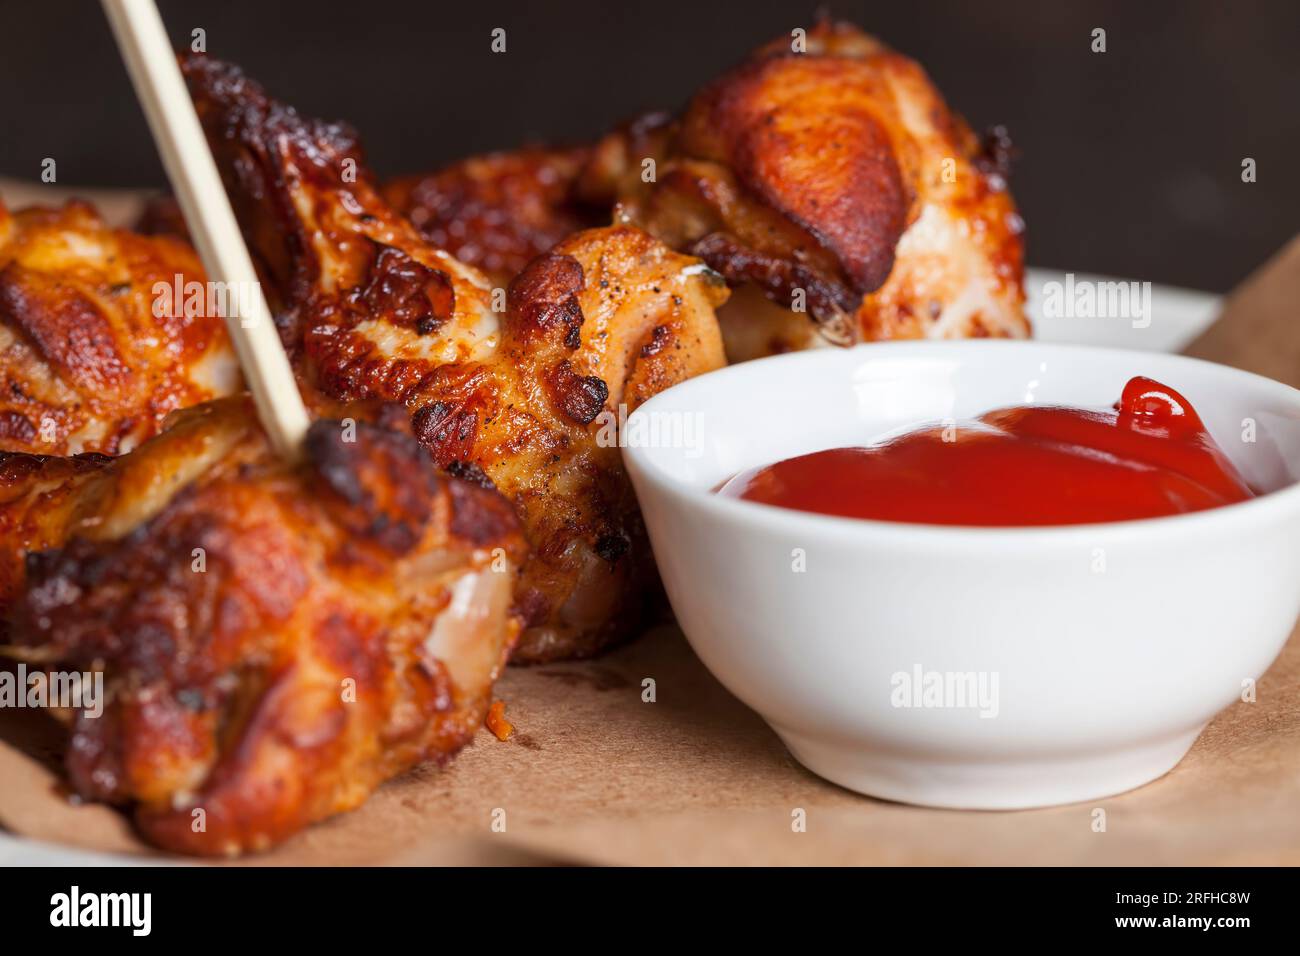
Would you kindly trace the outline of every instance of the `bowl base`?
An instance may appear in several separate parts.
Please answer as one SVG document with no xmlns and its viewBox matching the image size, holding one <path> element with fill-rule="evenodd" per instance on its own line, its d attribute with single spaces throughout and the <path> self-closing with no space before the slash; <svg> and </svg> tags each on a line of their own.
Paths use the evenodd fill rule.
<svg viewBox="0 0 1300 956">
<path fill-rule="evenodd" d="M 1086 801 L 1118 794 L 1155 780 L 1171 770 L 1188 751 L 1206 725 L 1138 746 L 1067 758 L 983 761 L 914 757 L 856 748 L 838 742 L 832 743 L 773 726 L 794 757 L 808 769 L 834 783 L 868 796 L 909 804 L 947 809 L 1000 810 L 1026 809 Z"/>
</svg>

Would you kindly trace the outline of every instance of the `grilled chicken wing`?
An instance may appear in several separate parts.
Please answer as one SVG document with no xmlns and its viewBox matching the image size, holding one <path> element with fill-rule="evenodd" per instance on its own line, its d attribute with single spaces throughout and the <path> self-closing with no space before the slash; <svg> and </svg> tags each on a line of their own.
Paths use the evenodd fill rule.
<svg viewBox="0 0 1300 956">
<path fill-rule="evenodd" d="M 10 214 L 0 203 L 0 449 L 48 455 L 125 452 L 157 432 L 168 412 L 234 391 L 239 385 L 239 371 L 220 318 L 201 315 L 185 292 L 187 283 L 206 282 L 199 260 L 187 244 L 169 237 L 147 237 L 107 227 L 89 206 L 74 201 L 58 209 L 29 209 Z"/>
<path fill-rule="evenodd" d="M 235 398 L 185 411 L 170 429 L 123 458 L 62 462 L 19 458 L 27 478 L 8 472 L 9 494 L 0 515 L 22 502 L 52 549 L 30 555 L 26 588 L 11 609 L 13 653 L 53 667 L 104 671 L 107 703 L 100 717 L 74 710 L 66 765 L 75 790 L 85 798 L 132 806 L 142 834 L 164 848 L 203 855 L 228 855 L 265 848 L 312 822 L 359 805 L 380 782 L 420 761 L 449 758 L 471 738 L 487 711 L 491 687 L 519 627 L 509 612 L 513 565 L 524 549 L 516 518 L 500 495 L 442 475 L 411 436 L 376 426 L 318 419 L 311 427 L 302 464 L 290 467 L 271 454 L 247 399 Z M 17 550 L 13 524 L 0 534 L 7 551 Z M 43 510 L 34 500 L 54 494 Z"/>
<path fill-rule="evenodd" d="M 698 255 L 735 284 L 749 284 L 786 309 L 764 313 L 753 294 L 734 303 L 732 319 L 758 328 L 727 330 L 733 359 L 812 343 L 807 323 L 788 309 L 802 305 L 822 337 L 837 343 L 895 338 L 1025 336 L 1029 328 L 1023 312 L 1022 224 L 1006 186 L 1009 145 L 1001 135 L 982 145 L 962 120 L 950 110 L 919 65 L 851 26 L 824 21 L 806 35 L 806 52 L 795 52 L 789 37 L 768 45 L 701 91 L 688 106 L 658 166 L 656 182 L 625 192 L 621 214 L 674 246 Z"/>
<path fill-rule="evenodd" d="M 500 490 L 516 507 L 531 549 L 516 589 L 516 609 L 526 625 L 515 659 L 536 661 L 591 653 L 625 633 L 638 618 L 653 571 L 635 500 L 621 463 L 611 418 L 678 380 L 721 366 L 724 359 L 713 308 L 727 295 L 725 285 L 711 270 L 629 226 L 578 232 L 526 267 L 505 290 L 425 239 L 378 193 L 353 134 L 344 126 L 309 120 L 271 99 L 233 66 L 201 56 L 186 56 L 184 71 L 243 228 L 273 291 L 283 338 L 306 385 L 333 399 L 398 401 L 410 409 L 413 432 L 441 467 Z"/>
</svg>

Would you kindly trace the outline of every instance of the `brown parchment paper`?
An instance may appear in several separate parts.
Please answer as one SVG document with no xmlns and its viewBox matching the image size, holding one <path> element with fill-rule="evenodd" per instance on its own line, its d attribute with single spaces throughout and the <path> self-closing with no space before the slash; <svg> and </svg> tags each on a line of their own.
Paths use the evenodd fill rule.
<svg viewBox="0 0 1300 956">
<path fill-rule="evenodd" d="M 853 794 L 802 770 L 760 718 L 725 691 L 700 664 L 674 626 L 664 625 L 596 661 L 509 670 L 497 688 L 517 731 L 504 743 L 485 731 L 448 767 L 423 766 L 385 785 L 360 809 L 316 826 L 267 854 L 240 861 L 240 865 L 411 864 L 1086 864 L 1300 864 L 1300 630 L 1257 686 L 1257 701 L 1235 703 L 1217 717 L 1182 762 L 1164 778 L 1131 792 L 1102 800 L 1032 811 L 960 812 L 908 807 Z M 69 802 L 59 772 L 60 730 L 44 714 L 0 709 L 0 827 L 35 839 L 148 859 L 166 859 L 139 841 L 124 816 L 106 807 Z M 1222 319 L 1189 351 L 1300 385 L 1300 238 L 1277 255 L 1230 297 Z M 654 679 L 655 701 L 643 700 L 644 679 Z M 795 833 L 792 814 L 802 809 L 807 830 Z M 1094 830 L 1096 808 L 1106 810 L 1105 832 Z"/>
</svg>

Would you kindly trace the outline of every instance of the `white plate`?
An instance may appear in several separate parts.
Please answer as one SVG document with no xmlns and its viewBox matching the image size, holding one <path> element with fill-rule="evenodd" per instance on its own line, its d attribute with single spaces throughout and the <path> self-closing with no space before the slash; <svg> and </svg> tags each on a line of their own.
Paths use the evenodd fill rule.
<svg viewBox="0 0 1300 956">
<path fill-rule="evenodd" d="M 1214 294 L 1154 284 L 1151 288 L 1151 324 L 1144 328 L 1135 328 L 1131 319 L 1050 317 L 1044 314 L 1044 287 L 1051 282 L 1066 283 L 1066 273 L 1059 270 L 1030 268 L 1026 277 L 1027 306 L 1035 331 L 1035 338 L 1048 342 L 1085 344 L 1165 352 L 1178 352 L 1211 325 L 1220 310 L 1222 299 Z M 20 838 L 0 832 L 0 865 L 63 865 L 82 866 L 131 865 L 142 861 L 122 855 L 100 853 Z M 1116 280 L 1084 273 L 1074 273 L 1075 281 L 1107 282 Z"/>
</svg>

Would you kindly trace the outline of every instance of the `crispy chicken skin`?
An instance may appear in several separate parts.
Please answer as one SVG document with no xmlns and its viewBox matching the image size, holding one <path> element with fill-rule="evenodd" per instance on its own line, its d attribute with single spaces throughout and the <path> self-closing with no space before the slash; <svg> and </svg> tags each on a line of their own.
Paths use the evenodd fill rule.
<svg viewBox="0 0 1300 956">
<path fill-rule="evenodd" d="M 867 340 L 1028 335 L 1023 308 L 1022 224 L 1006 186 L 1009 146 L 1002 133 L 982 145 L 958 115 L 951 112 L 920 66 L 850 25 L 823 21 L 806 35 L 806 52 L 794 52 L 789 36 L 766 46 L 701 91 L 688 105 L 658 165 L 657 181 L 624 191 L 621 217 L 642 225 L 673 246 L 700 256 L 734 284 L 751 284 L 784 309 L 763 311 L 754 295 L 738 301 L 732 310 L 777 341 L 767 342 L 751 328 L 744 339 L 727 337 L 733 359 L 812 344 L 807 323 L 788 308 L 801 300 L 822 338 L 841 344 Z"/>
<path fill-rule="evenodd" d="M 725 283 L 695 259 L 674 252 L 639 229 L 624 226 L 578 232 L 532 262 L 504 289 L 425 239 L 381 197 L 349 128 L 307 119 L 275 101 L 233 67 L 203 56 L 185 56 L 183 69 L 242 226 L 275 294 L 282 336 L 307 387 L 338 401 L 397 401 L 409 408 L 413 432 L 441 467 L 501 491 L 517 509 L 531 550 L 516 587 L 515 607 L 526 626 L 515 659 L 530 662 L 592 654 L 636 625 L 654 573 L 641 522 L 609 420 L 676 381 L 720 366 L 725 359 L 713 308 L 726 297 Z"/>
<path fill-rule="evenodd" d="M 53 667 L 103 670 L 107 703 L 99 718 L 74 710 L 66 765 L 74 789 L 85 798 L 133 807 L 138 828 L 149 840 L 169 850 L 204 855 L 231 855 L 264 849 L 315 821 L 359 805 L 380 782 L 423 760 L 446 760 L 471 739 L 490 705 L 490 691 L 519 627 L 509 612 L 513 565 L 524 549 L 510 504 L 491 491 L 442 475 L 411 436 L 375 425 L 319 420 L 311 426 L 301 464 L 289 466 L 272 454 L 246 398 L 231 398 L 183 412 L 170 429 L 123 458 L 61 466 L 71 498 L 47 514 L 47 535 L 62 545 L 29 556 L 26 587 L 11 611 L 13 653 Z"/>
<path fill-rule="evenodd" d="M 187 282 L 206 282 L 201 266 L 189 245 L 170 237 L 149 237 L 107 227 L 87 204 L 74 201 L 58 209 L 33 208 L 11 213 L 0 202 L 0 450 L 49 455 L 125 452 L 157 432 L 169 412 L 235 391 L 240 376 L 221 318 L 193 314 L 174 293 L 178 275 L 182 292 Z M 173 293 L 161 298 L 154 290 L 160 282 Z"/>
<path fill-rule="evenodd" d="M 633 190 L 642 175 L 642 157 L 662 156 L 672 124 L 669 114 L 650 112 L 618 127 L 590 146 L 550 148 L 535 146 L 465 158 L 428 174 L 402 177 L 385 184 L 382 191 L 394 209 L 406 216 L 427 241 L 482 271 L 497 286 L 507 285 L 529 262 L 575 232 L 609 224 L 618 197 Z"/>
<path fill-rule="evenodd" d="M 430 174 L 404 177 L 385 184 L 382 192 L 392 207 L 407 217 L 428 242 L 483 272 L 494 285 L 503 287 L 531 261 L 574 232 L 609 223 L 609 203 L 584 203 L 574 187 L 589 160 L 591 151 L 585 148 L 559 149 L 528 147 L 515 151 L 471 157 Z"/>
<path fill-rule="evenodd" d="M 26 554 L 62 544 L 79 508 L 85 507 L 82 490 L 112 459 L 103 455 L 88 453 L 71 457 L 62 457 L 0 452 L 0 638 L 6 631 L 4 615 L 24 585 Z"/>
</svg>

